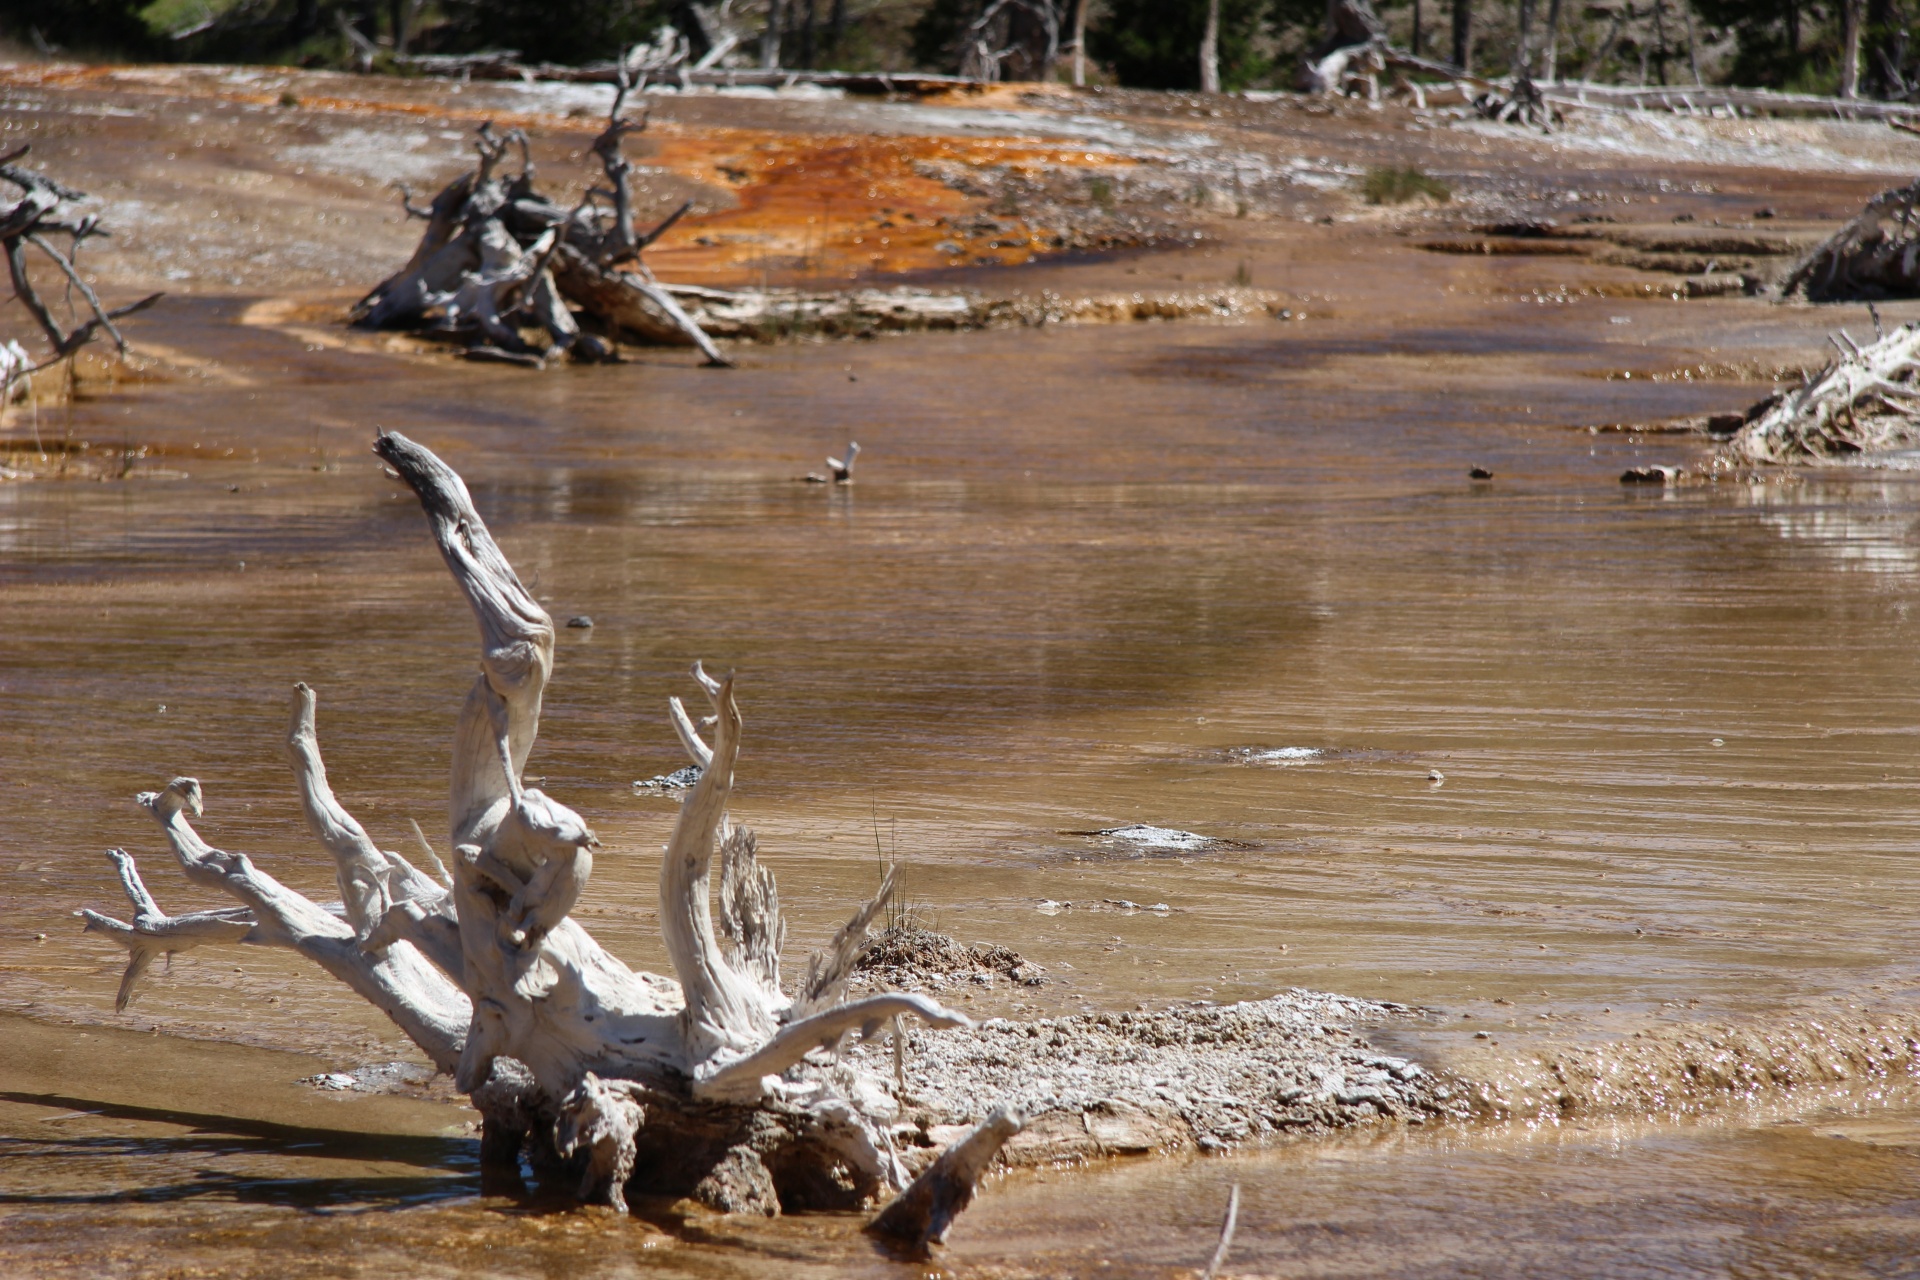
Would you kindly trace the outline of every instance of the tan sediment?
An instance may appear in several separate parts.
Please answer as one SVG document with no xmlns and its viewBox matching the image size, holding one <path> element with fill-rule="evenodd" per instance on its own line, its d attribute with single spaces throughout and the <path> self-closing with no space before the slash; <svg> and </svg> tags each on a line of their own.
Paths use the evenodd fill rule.
<svg viewBox="0 0 1920 1280">
<path fill-rule="evenodd" d="M 1793 1010 L 1742 1024 L 1687 1024 L 1643 1030 L 1625 1039 L 1597 1045 L 1544 1045 L 1518 1055 L 1477 1057 L 1454 1064 L 1449 1072 L 1473 1116 L 1495 1120 L 1556 1121 L 1605 1117 L 1680 1117 L 1740 1104 L 1778 1103 L 1830 1087 L 1920 1080 L 1920 1010 L 1892 1007 L 1864 1009 L 1837 1004 L 1832 1010 Z"/>
</svg>

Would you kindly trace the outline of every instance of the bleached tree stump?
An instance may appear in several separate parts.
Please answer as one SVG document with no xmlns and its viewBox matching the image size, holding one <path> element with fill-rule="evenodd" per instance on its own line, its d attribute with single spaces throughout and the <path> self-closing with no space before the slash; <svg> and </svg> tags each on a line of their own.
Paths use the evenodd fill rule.
<svg viewBox="0 0 1920 1280">
<path fill-rule="evenodd" d="M 324 908 L 283 885 L 245 856 L 211 848 L 190 825 L 204 805 L 198 781 L 181 777 L 138 801 L 159 824 L 187 878 L 237 899 L 236 907 L 169 917 L 146 890 L 128 853 L 110 852 L 135 912 L 131 924 L 88 910 L 86 927 L 118 941 L 130 954 L 117 1005 L 123 1009 L 155 955 L 220 943 L 292 947 L 376 1005 L 472 1098 L 487 1120 L 486 1152 L 502 1158 L 529 1146 L 536 1161 L 577 1177 L 580 1195 L 622 1205 L 627 1187 L 696 1196 L 721 1209 L 779 1212 L 781 1206 L 852 1207 L 903 1188 L 909 1180 L 888 1131 L 900 1108 L 886 1082 L 855 1067 L 835 1052 L 849 1034 L 872 1036 L 910 1016 L 938 1029 L 968 1022 L 923 994 L 883 993 L 846 1001 L 846 979 L 871 921 L 892 890 L 891 879 L 814 962 L 795 996 L 782 991 L 778 959 L 784 931 L 773 874 L 757 861 L 754 836 L 726 816 L 743 727 L 731 680 L 693 671 L 712 712 L 710 744 L 675 699 L 674 724 L 703 774 L 686 799 L 660 867 L 661 927 L 676 979 L 630 971 L 569 916 L 590 881 L 597 838 L 576 812 L 520 780 L 534 742 L 554 652 L 554 626 L 491 539 L 460 478 L 428 450 L 397 434 L 381 435 L 375 449 L 418 494 L 445 562 L 479 622 L 482 666 L 455 724 L 450 806 L 451 887 L 376 846 L 332 792 L 317 743 L 314 691 L 296 684 L 287 745 L 309 827 L 334 860 L 341 904 Z M 722 856 L 719 929 L 713 919 L 711 881 L 715 850 Z"/>
</svg>

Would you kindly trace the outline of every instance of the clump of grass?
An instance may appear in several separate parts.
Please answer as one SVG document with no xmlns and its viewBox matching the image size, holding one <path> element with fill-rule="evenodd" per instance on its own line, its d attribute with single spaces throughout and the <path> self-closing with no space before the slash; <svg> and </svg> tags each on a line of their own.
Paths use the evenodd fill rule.
<svg viewBox="0 0 1920 1280">
<path fill-rule="evenodd" d="M 1113 201 L 1113 190 L 1112 183 L 1104 177 L 1093 177 L 1088 184 L 1089 199 L 1097 207 L 1104 210 L 1112 209 Z"/>
<path fill-rule="evenodd" d="M 1361 184 L 1362 193 L 1369 204 L 1382 205 L 1404 204 L 1425 197 L 1443 204 L 1451 199 L 1451 191 L 1444 183 L 1413 166 L 1393 167 L 1370 168 Z"/>
<path fill-rule="evenodd" d="M 1231 279 L 1233 285 L 1244 288 L 1252 286 L 1252 275 L 1247 263 L 1243 260 L 1238 265 Z"/>
</svg>

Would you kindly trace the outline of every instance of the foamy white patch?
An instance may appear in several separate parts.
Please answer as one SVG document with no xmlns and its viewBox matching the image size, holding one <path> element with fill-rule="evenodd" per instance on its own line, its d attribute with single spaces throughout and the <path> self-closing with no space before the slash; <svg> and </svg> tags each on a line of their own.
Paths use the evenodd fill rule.
<svg viewBox="0 0 1920 1280">
<path fill-rule="evenodd" d="M 1166 139 L 1151 139 L 1117 122 L 1087 115 L 1067 116 L 1044 110 L 1025 111 L 936 107 L 905 103 L 889 103 L 875 113 L 905 129 L 935 135 L 981 133 L 1010 136 L 1072 138 L 1091 144 L 1096 151 L 1113 150 L 1132 157 L 1143 151 L 1163 151 L 1170 145 Z M 1202 134 L 1181 139 L 1189 146 L 1213 146 L 1215 140 Z"/>
<path fill-rule="evenodd" d="M 1624 156 L 1723 166 L 1905 176 L 1911 167 L 1902 161 L 1893 132 L 1878 123 L 1779 119 L 1721 119 L 1652 111 L 1568 110 L 1565 124 L 1546 144 L 1553 151 Z M 1455 122 L 1455 129 L 1511 141 L 1516 137 L 1511 127 L 1475 118 Z"/>
<path fill-rule="evenodd" d="M 319 171 L 386 181 L 426 181 L 469 162 L 467 154 L 460 146 L 425 132 L 396 132 L 362 128 L 348 128 L 334 134 L 324 143 L 283 147 L 282 156 L 288 162 Z"/>
<path fill-rule="evenodd" d="M 1093 833 L 1097 836 L 1122 841 L 1143 848 L 1179 850 L 1203 850 L 1215 843 L 1211 838 L 1187 831 L 1144 824 L 1131 824 L 1125 826 L 1101 830 Z"/>
<path fill-rule="evenodd" d="M 1241 753 L 1241 758 L 1250 762 L 1289 765 L 1320 759 L 1326 754 L 1322 749 L 1305 747 L 1280 747 L 1276 748 L 1248 748 Z"/>
</svg>

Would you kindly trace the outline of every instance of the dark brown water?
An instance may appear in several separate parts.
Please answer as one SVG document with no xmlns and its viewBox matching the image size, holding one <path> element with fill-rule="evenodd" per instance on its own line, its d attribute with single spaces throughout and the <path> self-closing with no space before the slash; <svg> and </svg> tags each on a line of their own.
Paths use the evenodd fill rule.
<svg viewBox="0 0 1920 1280">
<path fill-rule="evenodd" d="M 693 370 L 677 353 L 564 374 L 400 363 L 234 326 L 242 302 L 182 301 L 153 338 L 213 359 L 214 372 L 84 404 L 42 429 L 156 446 L 128 480 L 0 485 L 0 1005 L 44 1022 L 117 1026 L 307 1052 L 301 1071 L 411 1056 L 378 1015 L 285 955 L 206 951 L 183 956 L 115 1020 L 118 955 L 78 933 L 71 908 L 120 905 L 102 849 L 125 844 L 168 909 L 199 906 L 128 797 L 183 772 L 206 786 L 208 838 L 323 896 L 331 879 L 301 826 L 279 747 L 292 682 L 314 684 L 333 783 L 380 842 L 407 850 L 406 819 L 439 830 L 452 714 L 470 677 L 475 636 L 411 502 L 364 451 L 376 425 L 406 430 L 462 468 L 503 547 L 555 616 L 592 615 L 591 631 L 565 630 L 533 774 L 588 817 L 607 845 L 579 915 L 630 964 L 657 968 L 654 858 L 674 811 L 630 784 L 681 764 L 662 711 L 694 658 L 738 670 L 748 734 L 737 807 L 780 877 L 796 953 L 822 940 L 877 877 L 877 851 L 908 863 L 908 895 L 946 932 L 1013 945 L 1061 981 L 974 1004 L 998 1012 L 1253 997 L 1296 984 L 1431 1006 L 1436 1016 L 1396 1046 L 1445 1061 L 1481 1030 L 1517 1053 L 1538 1037 L 1611 1038 L 1657 1022 L 1730 1019 L 1913 989 L 1916 625 L 1918 487 L 1900 476 L 1646 491 L 1616 483 L 1627 463 L 1678 459 L 1685 447 L 1583 427 L 1742 405 L 1756 389 L 1644 375 L 1794 346 L 1828 321 L 1743 304 L 1503 302 L 1512 264 L 1412 261 L 1308 323 L 1015 332 L 753 351 L 742 372 Z M 1916 1111 L 1900 1093 L 1828 1098 L 1832 1121 L 1769 1112 L 1744 1125 L 1398 1137 L 1239 1159 L 1009 1181 L 984 1198 L 955 1238 L 960 1271 L 1160 1275 L 1205 1260 L 1228 1181 L 1246 1184 L 1245 1269 L 1274 1274 L 1899 1274 L 1913 1256 Z M 886 1271 L 843 1219 L 773 1225 L 628 1223 L 480 1199 L 459 1111 L 399 1156 L 330 1137 L 241 1130 L 238 1101 L 183 1104 L 87 1058 L 112 1083 L 14 1085 L 1 1117 L 0 1253 L 27 1274 L 188 1266 L 271 1275 L 323 1251 L 338 1274 Z M 1141 822 L 1217 838 L 1209 849 L 1141 849 L 1064 833 Z M 866 449 L 850 490 L 793 482 L 853 437 Z M 1312 245 L 1271 251 L 1304 292 L 1330 271 Z M 235 1059 L 232 1093 L 281 1070 Z M 1405 293 L 1402 322 L 1383 334 L 1375 306 Z M 1433 302 L 1458 283 L 1482 301 Z"/>
</svg>

